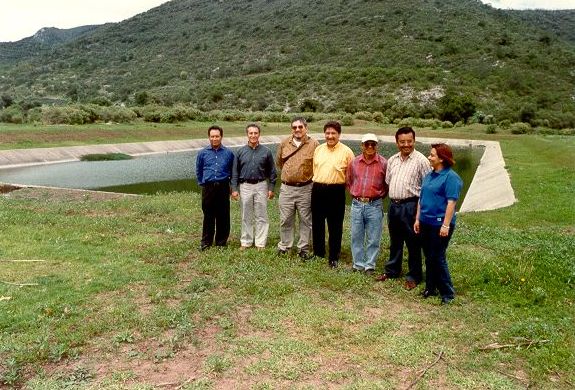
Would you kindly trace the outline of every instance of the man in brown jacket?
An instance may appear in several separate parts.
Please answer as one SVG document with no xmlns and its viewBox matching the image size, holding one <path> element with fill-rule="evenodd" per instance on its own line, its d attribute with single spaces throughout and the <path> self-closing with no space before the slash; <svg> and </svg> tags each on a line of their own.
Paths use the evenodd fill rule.
<svg viewBox="0 0 575 390">
<path fill-rule="evenodd" d="M 310 257 L 310 245 L 312 229 L 311 197 L 313 170 L 313 156 L 315 149 L 319 144 L 317 140 L 310 138 L 307 134 L 308 129 L 306 120 L 301 117 L 295 117 L 291 123 L 292 135 L 282 141 L 278 148 L 277 155 L 277 164 L 281 172 L 281 183 L 279 199 L 280 219 L 280 241 L 278 245 L 278 254 L 285 254 L 290 251 L 294 243 L 296 211 L 299 216 L 299 229 L 298 254 L 304 261 Z"/>
</svg>

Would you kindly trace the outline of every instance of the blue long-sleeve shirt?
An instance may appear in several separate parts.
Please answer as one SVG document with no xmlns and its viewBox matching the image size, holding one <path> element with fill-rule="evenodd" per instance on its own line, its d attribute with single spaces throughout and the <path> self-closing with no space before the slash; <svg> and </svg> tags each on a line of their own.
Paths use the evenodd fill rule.
<svg viewBox="0 0 575 390">
<path fill-rule="evenodd" d="M 210 145 L 199 152 L 196 159 L 196 173 L 198 184 L 202 186 L 207 183 L 212 182 L 218 182 L 232 179 L 231 178 L 234 160 L 234 155 L 232 151 L 222 145 L 217 149 L 215 149 Z"/>
<path fill-rule="evenodd" d="M 277 177 L 273 155 L 270 150 L 266 146 L 258 144 L 255 148 L 251 148 L 249 145 L 245 145 L 237 151 L 232 173 L 231 186 L 233 191 L 238 191 L 240 182 L 247 180 L 257 180 L 259 181 L 268 180 L 268 190 L 273 191 Z"/>
</svg>

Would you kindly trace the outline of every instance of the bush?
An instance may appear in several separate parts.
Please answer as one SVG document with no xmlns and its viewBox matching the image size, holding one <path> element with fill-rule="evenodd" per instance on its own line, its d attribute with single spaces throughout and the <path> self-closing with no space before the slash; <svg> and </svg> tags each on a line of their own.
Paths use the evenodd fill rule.
<svg viewBox="0 0 575 390">
<path fill-rule="evenodd" d="M 441 98 L 438 103 L 438 110 L 440 118 L 445 121 L 455 122 L 464 121 L 473 116 L 476 110 L 476 105 L 473 99 L 469 96 L 465 95 L 461 96 L 450 93 L 448 93 Z"/>
<path fill-rule="evenodd" d="M 489 124 L 486 129 L 486 133 L 489 134 L 496 134 L 497 132 L 497 126 L 494 124 Z"/>
<path fill-rule="evenodd" d="M 354 120 L 352 115 L 350 114 L 344 114 L 340 119 L 342 125 L 347 126 L 351 126 L 354 124 Z"/>
<path fill-rule="evenodd" d="M 453 123 L 449 121 L 445 121 L 441 122 L 441 127 L 445 129 L 448 128 L 453 128 Z"/>
<path fill-rule="evenodd" d="M 499 122 L 499 127 L 501 127 L 503 129 L 508 129 L 511 125 L 511 121 L 509 119 L 505 119 Z"/>
<path fill-rule="evenodd" d="M 68 124 L 73 125 L 91 123 L 91 114 L 77 106 L 72 106 L 58 107 L 54 106 L 44 108 L 42 114 L 42 121 L 46 124 Z"/>
<path fill-rule="evenodd" d="M 521 122 L 517 123 L 513 123 L 510 128 L 512 134 L 526 134 L 531 132 L 532 130 L 531 126 L 527 123 Z"/>
<path fill-rule="evenodd" d="M 110 107 L 103 107 L 98 114 L 98 120 L 105 122 L 124 123 L 129 123 L 136 119 L 137 115 L 134 111 L 125 107 L 115 106 Z"/>
<path fill-rule="evenodd" d="M 0 110 L 0 122 L 8 123 L 19 124 L 23 123 L 24 119 L 24 114 L 21 108 L 14 105 L 8 107 Z"/>
<path fill-rule="evenodd" d="M 379 111 L 377 111 L 373 113 L 373 120 L 378 123 L 385 124 L 390 124 L 391 122 L 390 118 L 386 116 L 381 112 Z"/>
<path fill-rule="evenodd" d="M 354 114 L 355 119 L 369 121 L 373 121 L 374 119 L 374 117 L 372 113 L 367 111 L 359 111 Z"/>
</svg>

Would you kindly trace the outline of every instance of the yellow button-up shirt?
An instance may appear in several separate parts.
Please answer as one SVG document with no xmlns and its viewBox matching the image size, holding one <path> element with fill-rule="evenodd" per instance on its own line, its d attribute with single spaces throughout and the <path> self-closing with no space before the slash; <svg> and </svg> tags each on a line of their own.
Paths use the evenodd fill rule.
<svg viewBox="0 0 575 390">
<path fill-rule="evenodd" d="M 333 148 L 329 148 L 325 143 L 317 147 L 314 152 L 313 163 L 313 181 L 317 183 L 328 184 L 346 184 L 346 171 L 349 164 L 354 158 L 353 152 L 348 146 L 338 142 Z"/>
</svg>

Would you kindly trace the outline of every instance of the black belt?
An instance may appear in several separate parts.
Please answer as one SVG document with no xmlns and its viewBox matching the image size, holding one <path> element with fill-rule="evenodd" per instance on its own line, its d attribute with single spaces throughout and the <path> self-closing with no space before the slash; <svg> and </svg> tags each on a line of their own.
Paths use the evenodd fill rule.
<svg viewBox="0 0 575 390">
<path fill-rule="evenodd" d="M 391 203 L 398 204 L 403 204 L 407 203 L 416 202 L 419 200 L 419 197 L 415 196 L 413 197 L 412 197 L 401 199 L 390 199 Z"/>
<path fill-rule="evenodd" d="M 217 181 L 213 181 L 207 182 L 203 185 L 229 185 L 229 181 L 227 178 L 226 180 Z"/>
<path fill-rule="evenodd" d="M 290 182 L 282 181 L 282 184 L 289 186 L 298 187 L 306 186 L 307 185 L 313 182 L 311 181 L 313 180 L 309 180 L 305 182 Z"/>
<path fill-rule="evenodd" d="M 265 179 L 240 179 L 240 183 L 257 184 L 261 182 L 267 180 Z"/>
<path fill-rule="evenodd" d="M 353 198 L 358 201 L 362 203 L 370 203 L 377 200 L 381 199 L 381 197 L 356 197 L 354 196 Z"/>
<path fill-rule="evenodd" d="M 314 182 L 314 187 L 345 187 L 345 183 L 334 183 L 330 184 L 328 183 L 324 183 Z"/>
</svg>

